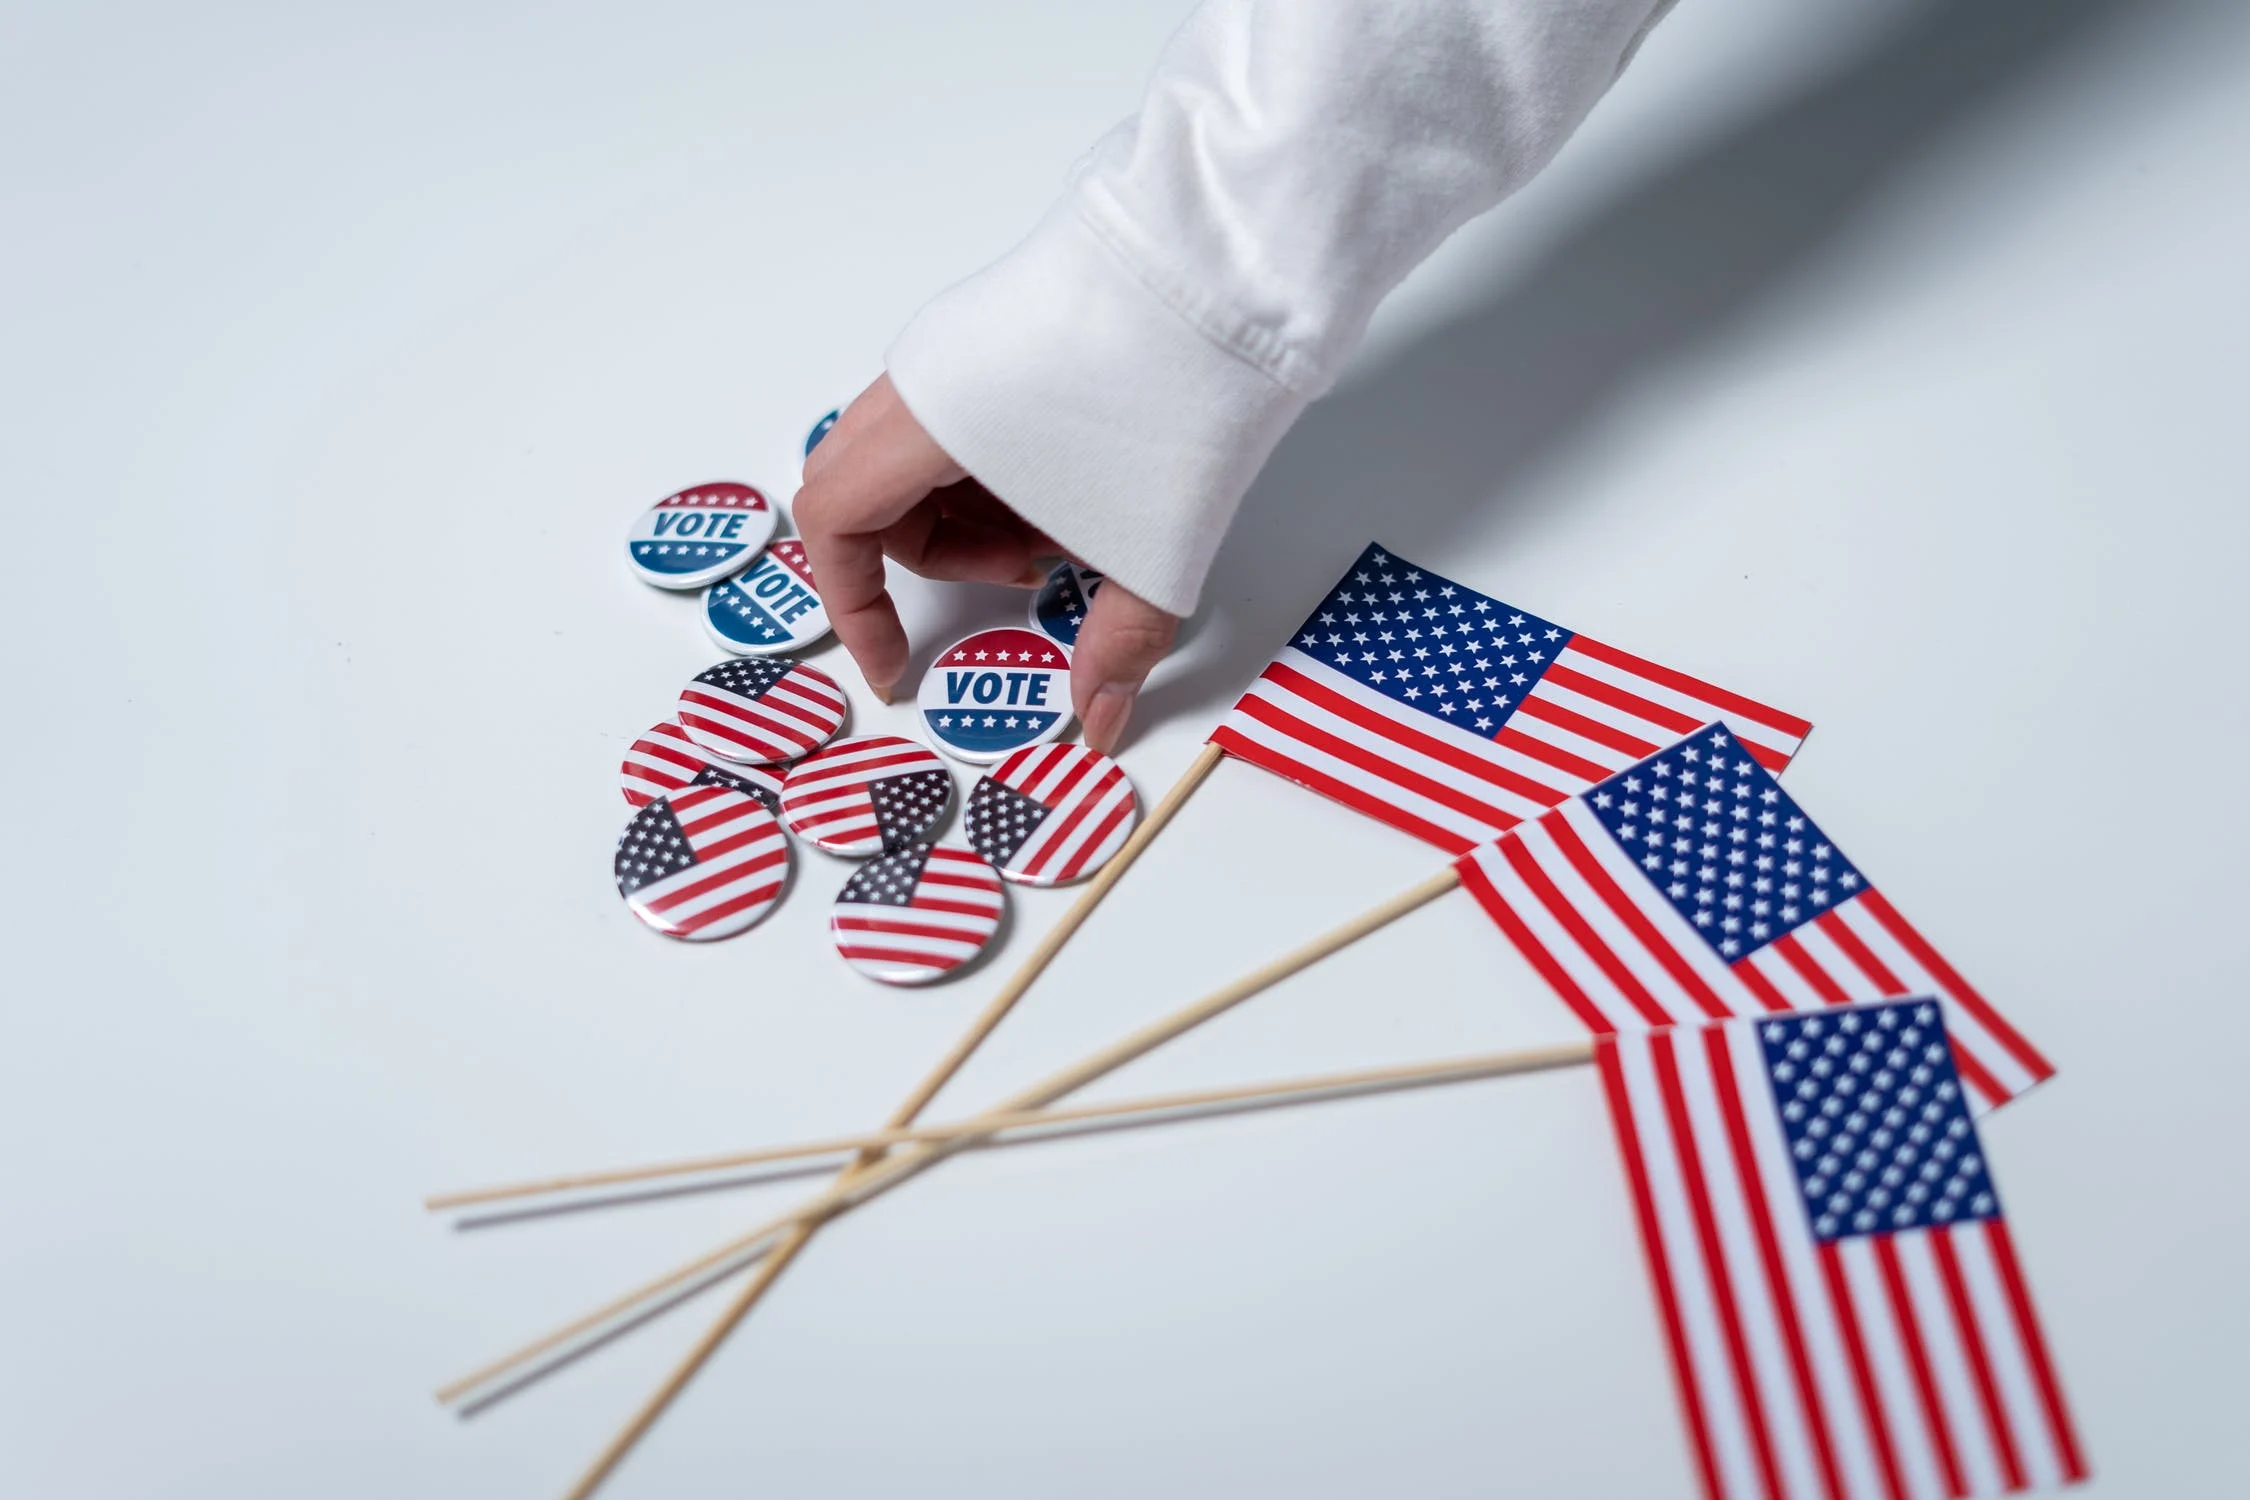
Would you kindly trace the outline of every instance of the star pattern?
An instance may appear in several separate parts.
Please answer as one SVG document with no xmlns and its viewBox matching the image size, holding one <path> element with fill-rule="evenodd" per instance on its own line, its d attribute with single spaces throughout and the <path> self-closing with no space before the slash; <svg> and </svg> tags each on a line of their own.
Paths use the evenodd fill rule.
<svg viewBox="0 0 2250 1500">
<path fill-rule="evenodd" d="M 1065 561 L 1052 570 L 1034 601 L 1032 613 L 1037 627 L 1066 646 L 1074 644 L 1091 599 L 1106 575 Z"/>
<path fill-rule="evenodd" d="M 756 783 L 736 774 L 707 763 L 688 785 L 721 785 L 742 793 L 758 801 L 770 813 L 779 814 L 779 794 L 774 788 Z"/>
<path fill-rule="evenodd" d="M 1758 1032 L 1784 1134 L 1813 1233 L 1822 1243 L 1853 1236 L 1999 1217 L 2001 1207 L 1981 1153 L 1937 1003 L 1912 1001 L 1779 1017 L 1759 1023 Z"/>
<path fill-rule="evenodd" d="M 1598 818 L 1673 905 L 1729 963 L 1747 956 L 1865 889 L 1868 883 L 1774 779 L 1722 727 L 1698 733 L 1600 784 L 1583 796 Z"/>
<path fill-rule="evenodd" d="M 697 675 L 696 682 L 719 688 L 743 698 L 754 700 L 760 698 L 798 664 L 788 657 L 737 657 L 718 664 Z"/>
<path fill-rule="evenodd" d="M 696 863 L 696 857 L 666 798 L 654 799 L 639 810 L 621 835 L 613 861 L 613 873 L 621 895 L 629 896 L 642 887 L 687 870 Z"/>
<path fill-rule="evenodd" d="M 909 906 L 933 847 L 925 841 L 915 841 L 870 860 L 851 877 L 838 897 L 839 902 L 897 906 Z"/>
<path fill-rule="evenodd" d="M 950 773 L 938 768 L 877 779 L 868 784 L 868 793 L 885 849 L 896 849 L 926 833 L 943 816 L 954 788 Z"/>
<path fill-rule="evenodd" d="M 1497 734 L 1572 636 L 1572 632 L 1399 560 L 1371 545 L 1291 640 L 1292 646 L 1382 695 L 1485 739 Z"/>
<path fill-rule="evenodd" d="M 729 580 L 713 587 L 708 606 L 713 619 L 729 638 L 764 644 L 787 640 L 789 636 L 767 611 L 733 581 Z"/>
<path fill-rule="evenodd" d="M 993 865 L 1004 867 L 1048 815 L 1050 809 L 1023 793 L 989 776 L 980 779 L 964 809 L 964 833 L 971 847 Z"/>
</svg>

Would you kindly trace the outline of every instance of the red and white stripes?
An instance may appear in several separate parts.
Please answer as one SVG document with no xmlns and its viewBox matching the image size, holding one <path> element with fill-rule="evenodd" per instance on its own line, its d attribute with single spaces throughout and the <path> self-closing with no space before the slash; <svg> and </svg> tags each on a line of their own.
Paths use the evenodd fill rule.
<svg viewBox="0 0 2250 1500">
<path fill-rule="evenodd" d="M 790 831 L 832 853 L 850 856 L 879 854 L 886 843 L 886 831 L 870 789 L 875 782 L 918 774 L 942 776 L 943 795 L 931 799 L 922 825 L 899 830 L 901 838 L 917 837 L 942 817 L 950 800 L 951 774 L 937 754 L 914 740 L 882 734 L 838 742 L 790 766 L 783 780 L 780 813 Z"/>
<path fill-rule="evenodd" d="M 1006 906 L 1003 886 L 992 866 L 969 849 L 918 844 L 873 859 L 848 881 L 832 909 L 830 925 L 837 950 L 854 969 L 881 982 L 910 986 L 936 981 L 976 956 L 997 932 Z"/>
<path fill-rule="evenodd" d="M 1050 744 L 1020 749 L 996 766 L 987 776 L 1047 809 L 1046 815 L 998 867 L 1002 877 L 1034 886 L 1056 886 L 1092 873 L 1122 848 L 1139 820 L 1135 790 L 1120 765 L 1106 755 L 1079 744 Z"/>
<path fill-rule="evenodd" d="M 824 673 L 801 663 L 770 662 L 787 667 L 757 693 L 733 691 L 723 684 L 729 668 L 767 665 L 755 658 L 716 667 L 699 676 L 681 692 L 676 715 L 691 741 L 731 762 L 765 764 L 797 759 L 817 748 L 840 730 L 848 710 L 842 689 Z"/>
<path fill-rule="evenodd" d="M 676 721 L 667 720 L 652 727 L 631 745 L 620 767 L 620 786 L 627 804 L 637 808 L 656 798 L 690 785 L 700 775 L 713 768 L 779 798 L 782 778 L 764 767 L 717 761 L 690 740 Z"/>
<path fill-rule="evenodd" d="M 643 922 L 672 937 L 701 941 L 731 936 L 755 924 L 775 905 L 787 880 L 788 842 L 773 814 L 752 796 L 721 786 L 693 786 L 651 803 L 649 807 L 668 807 L 691 854 L 692 863 L 662 878 L 627 890 L 633 838 L 648 810 L 636 818 L 617 854 L 617 874 L 628 905 Z"/>
<path fill-rule="evenodd" d="M 2083 1478 L 2087 1469 L 2003 1219 L 1820 1242 L 1811 1234 L 1752 1021 L 1605 1037 L 1597 1054 L 1703 1486 L 1712 1498 L 1886 1500 L 2010 1492 Z"/>
<path fill-rule="evenodd" d="M 1945 1003 L 1961 1074 L 1982 1109 L 2007 1101 L 2052 1075 L 2052 1065 L 1872 887 L 1730 966 L 1634 865 L 1584 802 L 1575 798 L 1494 843 L 1481 846 L 1456 863 L 1464 884 L 1563 1001 L 1597 1034 L 1916 995 L 1933 995 Z"/>
</svg>

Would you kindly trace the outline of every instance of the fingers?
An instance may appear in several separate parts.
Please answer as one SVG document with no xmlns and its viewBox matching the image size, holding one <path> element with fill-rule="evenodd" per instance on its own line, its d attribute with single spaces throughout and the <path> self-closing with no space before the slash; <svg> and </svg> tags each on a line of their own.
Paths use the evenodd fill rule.
<svg viewBox="0 0 2250 1500">
<path fill-rule="evenodd" d="M 1135 699 L 1149 673 L 1172 646 L 1180 620 L 1123 589 L 1113 579 L 1105 581 L 1093 597 L 1073 650 L 1072 687 L 1074 704 L 1088 745 L 1107 754 L 1112 751 L 1120 738 Z"/>
<path fill-rule="evenodd" d="M 1045 578 L 1037 559 L 1056 553 L 1055 543 L 1022 521 L 972 480 L 938 490 L 882 534 L 884 553 L 922 577 L 945 581 L 1034 586 Z"/>
<path fill-rule="evenodd" d="M 870 689 L 886 703 L 908 664 L 908 642 L 885 586 L 885 536 L 939 488 L 962 481 L 965 473 L 934 442 L 897 397 L 885 375 L 854 401 L 810 459 L 792 512 L 835 632 L 853 657 Z"/>
</svg>

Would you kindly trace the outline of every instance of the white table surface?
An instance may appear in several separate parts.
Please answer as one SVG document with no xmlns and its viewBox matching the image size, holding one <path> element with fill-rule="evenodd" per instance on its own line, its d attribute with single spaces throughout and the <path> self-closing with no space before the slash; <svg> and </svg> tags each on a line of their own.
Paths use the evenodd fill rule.
<svg viewBox="0 0 2250 1500">
<path fill-rule="evenodd" d="M 822 926 L 844 865 L 809 853 L 787 904 L 752 937 L 696 949 L 642 931 L 610 888 L 620 751 L 711 658 L 691 601 L 631 581 L 618 547 L 631 513 L 672 488 L 727 474 L 788 490 L 805 425 L 876 372 L 885 340 L 926 295 L 1008 245 L 1138 86 L 1180 2 L 1125 5 L 13 7 L 0 30 L 0 470 L 13 542 L 0 591 L 8 785 L 0 1174 L 0 1493 L 27 1496 L 544 1496 L 558 1493 L 715 1310 L 683 1309 L 467 1423 L 431 1404 L 439 1380 L 781 1207 L 806 1181 L 463 1234 L 418 1211 L 426 1190 L 864 1127 L 884 1115 L 1070 898 L 1019 892 L 1003 960 L 948 988 L 894 993 L 845 972 Z M 1790 781 L 1855 857 L 2061 1063 L 2061 1077 L 1986 1132 L 2105 1495 L 2238 1496 L 2250 1488 L 2243 1241 L 2244 629 L 2250 366 L 2250 15 L 2240 6 L 2037 0 L 1950 7 L 1688 0 L 1547 179 L 1451 245 L 1395 299 L 1345 387 L 1310 413 L 1251 496 L 1188 644 L 1148 697 L 1124 759 L 1148 798 L 1368 536 L 1530 608 L 1805 712 L 1819 724 Z M 1582 1072 L 1077 1140 L 958 1161 L 827 1232 L 616 1479 L 622 1496 L 1690 1495 L 1693 1481 L 1594 1079 Z M 1225 765 L 939 1106 L 971 1109 L 1430 873 L 1436 854 L 1249 767 Z M 1574 1027 L 1464 897 L 1452 897 L 1103 1084 L 1111 1095 L 1568 1038 Z M 1020 610 L 1019 596 L 908 588 L 918 649 Z M 909 725 L 851 680 L 860 728 Z"/>
</svg>

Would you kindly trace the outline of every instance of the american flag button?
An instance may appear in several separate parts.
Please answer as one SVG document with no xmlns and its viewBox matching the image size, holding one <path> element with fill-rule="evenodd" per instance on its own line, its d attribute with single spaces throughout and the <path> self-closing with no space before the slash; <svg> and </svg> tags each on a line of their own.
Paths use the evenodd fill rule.
<svg viewBox="0 0 2250 1500">
<path fill-rule="evenodd" d="M 830 918 L 832 937 L 841 956 L 857 971 L 886 984 L 917 985 L 940 980 L 974 959 L 997 933 L 1006 907 L 1001 881 L 991 866 L 968 848 L 917 842 L 870 860 L 848 880 L 836 899 Z"/>
<path fill-rule="evenodd" d="M 809 431 L 804 441 L 803 454 L 808 457 L 812 452 L 826 437 L 840 418 L 841 413 L 839 409 L 829 412 L 816 421 Z"/>
<path fill-rule="evenodd" d="M 693 744 L 729 763 L 755 765 L 791 761 L 811 753 L 835 735 L 846 721 L 847 705 L 843 691 L 827 674 L 786 657 L 737 657 L 704 670 L 681 691 L 676 712 L 684 733 Z"/>
<path fill-rule="evenodd" d="M 730 936 L 754 925 L 778 902 L 787 881 L 789 862 L 788 842 L 774 814 L 757 798 L 721 784 L 693 785 L 651 800 L 637 810 L 618 842 L 612 868 L 619 893 L 636 916 L 661 933 L 693 942 Z"/>
<path fill-rule="evenodd" d="M 789 831 L 831 853 L 854 857 L 872 856 L 922 839 L 944 816 L 952 800 L 954 779 L 943 761 L 923 744 L 896 736 L 881 735 L 842 740 L 790 766 L 781 783 L 780 814 Z"/>
<path fill-rule="evenodd" d="M 778 509 L 760 490 L 739 482 L 712 482 L 668 495 L 642 514 L 629 531 L 625 556 L 641 580 L 668 589 L 700 588 L 741 568 L 771 536 L 778 521 Z"/>
<path fill-rule="evenodd" d="M 723 763 L 689 739 L 678 721 L 669 719 L 652 727 L 631 745 L 620 767 L 620 786 L 627 804 L 638 808 L 659 797 L 696 785 L 722 785 L 755 797 L 771 812 L 778 813 L 783 779 L 777 768 Z"/>
<path fill-rule="evenodd" d="M 788 652 L 814 643 L 829 633 L 828 615 L 815 587 L 802 542 L 790 539 L 773 542 L 738 576 L 712 584 L 703 594 L 703 616 L 706 630 L 721 647 L 740 654 L 765 655 Z"/>
<path fill-rule="evenodd" d="M 1030 626 L 1066 647 L 1073 646 L 1091 600 L 1105 575 L 1065 560 L 1051 570 L 1044 584 L 1033 594 L 1029 610 Z"/>
<path fill-rule="evenodd" d="M 1059 885 L 1094 873 L 1123 847 L 1139 820 L 1135 789 L 1113 759 L 1082 745 L 1052 744 L 1026 748 L 1012 754 L 979 779 L 964 808 L 964 833 L 971 846 L 1007 880 L 1034 886 Z"/>
<path fill-rule="evenodd" d="M 979 764 L 996 763 L 1018 749 L 1058 739 L 1070 719 L 1069 657 L 1066 649 L 1044 636 L 1020 627 L 1003 627 L 973 634 L 940 653 L 923 680 L 917 698 L 926 730 L 942 750 L 962 761 Z"/>
</svg>

